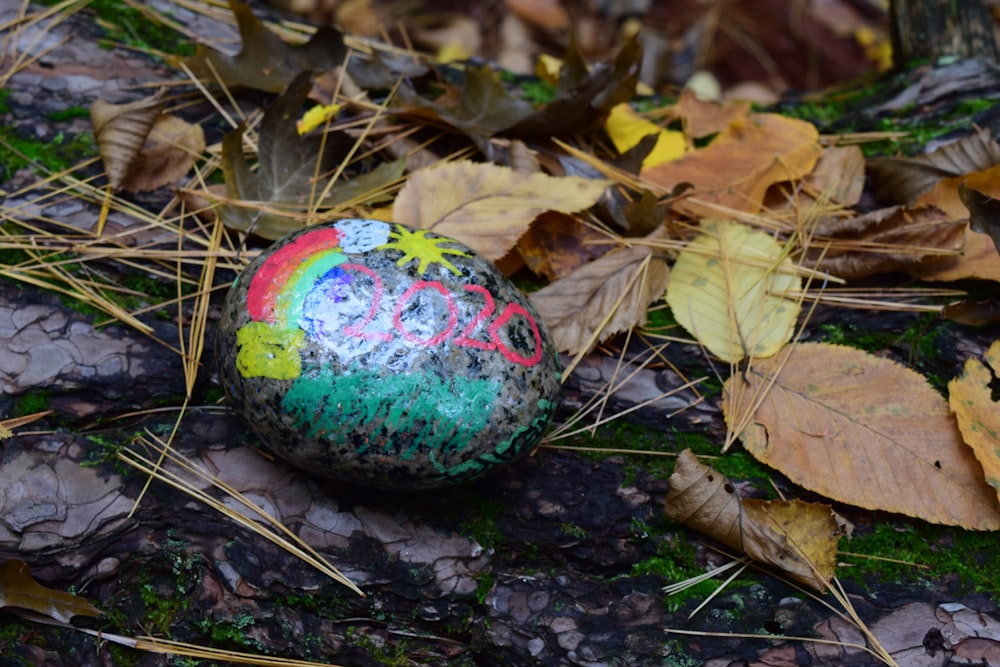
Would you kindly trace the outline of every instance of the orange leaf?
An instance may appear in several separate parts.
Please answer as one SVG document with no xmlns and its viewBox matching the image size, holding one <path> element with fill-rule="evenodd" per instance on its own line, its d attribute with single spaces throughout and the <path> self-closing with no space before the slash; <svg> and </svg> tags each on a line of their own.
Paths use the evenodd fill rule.
<svg viewBox="0 0 1000 667">
<path fill-rule="evenodd" d="M 775 183 L 802 178 L 811 171 L 822 151 L 818 141 L 818 132 L 814 126 L 806 122 L 773 114 L 753 114 L 744 121 L 731 123 L 711 144 L 675 160 L 642 170 L 639 174 L 645 183 L 661 193 L 670 192 L 678 183 L 687 182 L 694 185 L 696 201 L 685 199 L 675 205 L 676 209 L 689 215 L 702 216 L 719 215 L 718 210 L 701 202 L 752 212 L 759 210 L 768 187 Z"/>
<path fill-rule="evenodd" d="M 835 571 L 837 546 L 842 530 L 837 518 L 828 505 L 798 501 L 773 501 L 743 500 L 736 494 L 733 486 L 725 476 L 698 461 L 691 450 L 684 450 L 678 458 L 674 473 L 670 478 L 665 510 L 667 516 L 744 553 L 755 561 L 777 568 L 792 579 L 820 590 L 825 590 Z"/>
<path fill-rule="evenodd" d="M 1000 340 L 993 343 L 985 355 L 986 367 L 976 359 L 968 359 L 961 375 L 949 382 L 949 404 L 957 418 L 959 427 L 966 443 L 971 447 L 984 469 L 986 481 L 1000 493 L 1000 417 L 1000 402 L 993 398 L 991 384 L 1000 372 Z"/>
<path fill-rule="evenodd" d="M 1000 530 L 1000 506 L 993 490 L 984 482 L 982 467 L 963 441 L 945 400 L 917 373 L 890 361 L 848 347 L 801 343 L 772 358 L 756 362 L 745 374 L 732 376 L 724 385 L 723 407 L 727 422 L 739 430 L 744 447 L 760 461 L 781 471 L 795 483 L 833 499 L 862 507 L 894 512 L 932 522 L 980 530 Z"/>
<path fill-rule="evenodd" d="M 685 89 L 681 95 L 673 109 L 673 115 L 681 121 L 685 133 L 689 138 L 697 139 L 721 132 L 727 128 L 730 124 L 746 117 L 750 110 L 750 103 L 745 101 L 721 103 L 700 100 L 692 89 Z"/>
</svg>

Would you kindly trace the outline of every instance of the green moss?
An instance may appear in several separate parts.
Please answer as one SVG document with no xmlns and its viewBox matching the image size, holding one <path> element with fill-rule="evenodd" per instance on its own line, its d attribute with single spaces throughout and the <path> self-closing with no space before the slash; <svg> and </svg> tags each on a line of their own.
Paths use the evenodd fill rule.
<svg viewBox="0 0 1000 667">
<path fill-rule="evenodd" d="M 82 160 L 97 155 L 97 149 L 92 136 L 89 132 L 83 132 L 68 138 L 61 133 L 47 141 L 23 135 L 10 126 L 0 124 L 0 181 L 8 179 L 18 170 L 32 165 L 44 171 L 53 172 L 63 171 Z"/>
<path fill-rule="evenodd" d="M 64 122 L 79 118 L 90 118 L 90 112 L 89 108 L 77 105 L 61 110 L 50 112 L 47 116 L 49 120 L 56 122 Z"/>
<path fill-rule="evenodd" d="M 168 26 L 156 20 L 157 14 L 153 12 L 145 13 L 120 0 L 90 0 L 86 8 L 96 16 L 98 24 L 104 29 L 107 40 L 129 46 L 147 52 L 160 52 L 183 56 L 192 55 L 195 49 L 186 38 Z M 42 4 L 53 5 L 62 0 L 42 0 Z M 171 12 L 164 12 L 165 16 L 169 17 Z"/>
<path fill-rule="evenodd" d="M 18 397 L 15 403 L 13 416 L 17 417 L 42 412 L 49 409 L 50 396 L 48 390 L 44 389 L 40 389 L 26 393 Z"/>
<path fill-rule="evenodd" d="M 841 554 L 839 560 L 849 563 L 849 567 L 839 567 L 838 576 L 862 580 L 866 577 L 875 577 L 881 582 L 910 582 L 956 575 L 962 588 L 988 594 L 1000 602 L 1000 593 L 996 586 L 995 575 L 1000 569 L 1000 538 L 993 532 L 977 532 L 919 523 L 900 525 L 884 522 L 875 524 L 871 532 L 841 542 L 841 550 L 862 556 Z"/>
</svg>

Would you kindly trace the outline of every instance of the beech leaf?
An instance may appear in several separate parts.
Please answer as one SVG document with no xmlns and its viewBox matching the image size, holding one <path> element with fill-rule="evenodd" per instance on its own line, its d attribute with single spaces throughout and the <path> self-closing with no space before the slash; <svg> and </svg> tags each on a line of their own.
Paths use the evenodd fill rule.
<svg viewBox="0 0 1000 667">
<path fill-rule="evenodd" d="M 957 419 L 959 428 L 965 441 L 971 448 L 984 469 L 986 482 L 1000 493 L 1000 404 L 992 386 L 1000 375 L 1000 340 L 994 342 L 985 354 L 986 365 L 975 359 L 967 360 L 961 375 L 949 382 L 949 404 Z"/>
<path fill-rule="evenodd" d="M 572 176 L 556 177 L 540 173 L 527 174 L 497 165 L 463 161 L 438 164 L 412 173 L 394 202 L 394 215 L 397 222 L 457 239 L 492 260 L 500 259 L 512 248 L 536 216 L 550 210 L 569 213 L 588 208 L 597 202 L 607 185 L 607 181 Z"/>
<path fill-rule="evenodd" d="M 239 54 L 229 55 L 199 45 L 195 55 L 181 61 L 195 76 L 205 81 L 215 83 L 219 80 L 230 87 L 246 87 L 271 93 L 281 93 L 301 72 L 331 70 L 342 64 L 347 52 L 341 32 L 329 26 L 320 27 L 304 45 L 292 45 L 285 42 L 258 19 L 247 4 L 234 0 L 229 0 L 229 5 L 237 21 L 242 45 Z"/>
<path fill-rule="evenodd" d="M 11 559 L 0 564 L 0 608 L 11 608 L 35 613 L 68 624 L 73 617 L 78 615 L 96 617 L 103 613 L 83 598 L 61 591 L 45 587 L 37 583 L 32 577 L 27 563 L 16 559 Z"/>
<path fill-rule="evenodd" d="M 646 323 L 648 306 L 661 297 L 670 277 L 668 266 L 662 257 L 657 257 L 651 245 L 639 244 L 613 251 L 577 269 L 568 275 L 531 294 L 530 299 L 543 320 L 549 327 L 558 350 L 576 354 L 616 334 Z M 661 227 L 646 237 L 647 241 L 660 241 L 667 237 L 666 227 Z"/>
<path fill-rule="evenodd" d="M 699 462 L 691 450 L 686 449 L 679 455 L 674 472 L 669 480 L 669 489 L 665 502 L 665 512 L 668 517 L 742 552 L 755 561 L 776 568 L 792 579 L 821 591 L 826 589 L 835 572 L 837 546 L 843 529 L 829 505 L 799 501 L 776 501 L 743 500 L 736 493 L 734 487 L 724 475 Z"/>
<path fill-rule="evenodd" d="M 783 254 L 782 246 L 769 235 L 732 221 L 713 221 L 704 224 L 704 231 L 681 252 L 672 270 L 666 298 L 677 321 L 711 352 L 722 360 L 737 362 L 748 356 L 764 357 L 776 354 L 791 337 L 800 308 L 797 302 L 780 296 L 780 292 L 800 290 L 802 280 L 792 273 L 794 266 Z"/>
<path fill-rule="evenodd" d="M 796 484 L 835 500 L 869 509 L 893 512 L 931 522 L 979 530 L 1000 529 L 1000 508 L 995 491 L 983 480 L 983 468 L 963 440 L 946 402 L 921 375 L 894 362 L 851 348 L 823 344 L 799 343 L 773 358 L 757 361 L 744 374 L 731 376 L 723 387 L 723 411 L 728 424 L 743 428 L 739 435 L 745 448 L 758 460 L 782 472 Z"/>
</svg>

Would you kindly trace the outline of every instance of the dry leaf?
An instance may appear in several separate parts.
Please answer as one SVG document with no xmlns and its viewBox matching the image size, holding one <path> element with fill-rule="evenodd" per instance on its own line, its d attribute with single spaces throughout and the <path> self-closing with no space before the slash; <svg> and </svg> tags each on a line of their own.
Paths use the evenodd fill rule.
<svg viewBox="0 0 1000 667">
<path fill-rule="evenodd" d="M 44 587 L 37 583 L 31 576 L 27 562 L 15 559 L 11 559 L 0 564 L 0 609 L 8 609 L 12 608 L 37 614 L 68 624 L 75 615 L 96 617 L 103 613 L 83 598 L 61 591 Z"/>
<path fill-rule="evenodd" d="M 1000 375 L 1000 340 L 993 343 L 985 355 L 986 366 L 976 359 L 968 359 L 961 375 L 949 382 L 949 404 L 957 419 L 959 428 L 965 441 L 972 450 L 984 469 L 986 482 L 1000 493 L 1000 404 L 992 386 Z"/>
<path fill-rule="evenodd" d="M 1000 529 L 1000 509 L 995 492 L 984 482 L 982 468 L 963 441 L 945 400 L 917 373 L 890 361 L 848 347 L 804 343 L 789 348 L 776 357 L 757 362 L 743 374 L 730 377 L 724 385 L 723 408 L 727 423 L 737 429 L 746 424 L 739 435 L 746 449 L 762 462 L 781 471 L 795 483 L 829 498 L 865 508 L 898 513 L 932 522 L 980 530 Z"/>
<path fill-rule="evenodd" d="M 286 43 L 259 20 L 247 4 L 234 0 L 228 1 L 237 21 L 241 40 L 241 51 L 234 56 L 221 53 L 199 45 L 194 56 L 181 61 L 196 77 L 211 83 L 223 83 L 231 88 L 246 87 L 278 94 L 289 86 L 295 77 L 306 71 L 325 71 L 334 69 L 343 63 L 347 53 L 342 34 L 330 26 L 320 27 L 304 45 L 293 45 Z"/>
<path fill-rule="evenodd" d="M 825 590 L 835 572 L 837 547 L 842 530 L 830 506 L 799 501 L 765 501 L 740 499 L 727 478 L 713 469 L 699 462 L 690 449 L 681 452 L 669 483 L 665 506 L 667 516 L 746 554 L 756 562 L 775 567 L 794 580 L 819 590 Z"/>
<path fill-rule="evenodd" d="M 959 185 L 959 196 L 970 212 L 970 226 L 973 231 L 988 235 L 992 240 L 996 248 L 1000 251 L 1000 205 L 995 197 L 998 189 L 996 183 L 991 181 L 985 181 L 976 174 L 970 174 L 966 180 Z"/>
<path fill-rule="evenodd" d="M 790 338 L 800 309 L 797 302 L 780 296 L 781 292 L 801 290 L 801 279 L 792 273 L 794 266 L 783 254 L 782 245 L 768 235 L 731 221 L 714 221 L 704 224 L 704 231 L 681 252 L 672 270 L 666 298 L 677 321 L 712 353 L 725 361 L 738 362 L 747 356 L 764 357 L 776 354 Z"/>
<path fill-rule="evenodd" d="M 91 120 L 94 132 L 112 189 L 119 190 L 129 175 L 129 171 L 143 147 L 150 132 L 164 106 L 163 97 L 164 92 L 161 88 L 156 94 L 131 103 L 119 105 L 112 104 L 100 99 L 95 100 L 90 109 Z"/>
<path fill-rule="evenodd" d="M 569 24 L 569 16 L 558 0 L 504 0 L 507 8 L 525 22 L 548 29 L 559 30 L 565 29 Z"/>
<path fill-rule="evenodd" d="M 564 277 L 588 262 L 597 258 L 609 251 L 613 246 L 607 235 L 585 225 L 572 216 L 556 212 L 546 212 L 537 217 L 523 236 L 518 240 L 516 249 L 528 267 L 537 275 L 542 276 L 551 281 Z"/>
<path fill-rule="evenodd" d="M 131 192 L 151 191 L 179 180 L 188 173 L 205 148 L 204 133 L 200 125 L 190 123 L 176 116 L 159 116 L 150 131 L 143 148 L 130 166 L 120 189 Z"/>
<path fill-rule="evenodd" d="M 926 280 L 950 281 L 966 279 L 979 279 L 1000 281 L 1000 254 L 991 238 L 986 234 L 977 232 L 966 225 L 962 255 L 943 258 L 908 269 L 910 273 Z M 971 174 L 941 180 L 937 185 L 918 199 L 916 203 L 932 205 L 946 212 L 949 218 L 959 220 L 968 218 L 968 210 L 959 197 L 959 185 L 967 179 L 972 179 L 980 191 L 995 196 L 1000 194 L 991 184 L 1000 182 L 1000 165 Z"/>
<path fill-rule="evenodd" d="M 878 210 L 852 218 L 839 221 L 838 237 L 829 239 L 813 238 L 807 262 L 822 259 L 814 263 L 814 268 L 850 280 L 856 279 L 882 272 L 901 270 L 914 270 L 925 260 L 937 261 L 944 257 L 958 254 L 965 240 L 966 222 L 949 218 L 945 213 L 932 206 L 897 206 Z"/>
<path fill-rule="evenodd" d="M 940 180 L 990 168 L 1000 163 L 1000 145 L 991 138 L 991 132 L 987 127 L 958 141 L 945 145 L 930 153 L 911 158 L 880 157 L 868 159 L 867 165 L 876 197 L 881 201 L 896 204 L 911 204 L 924 193 L 932 189 Z"/>
<path fill-rule="evenodd" d="M 634 147 L 646 136 L 655 135 L 657 139 L 653 149 L 643 158 L 642 167 L 652 167 L 679 158 L 686 152 L 686 142 L 682 133 L 664 129 L 639 115 L 626 102 L 612 108 L 605 122 L 605 129 L 619 153 L 623 153 Z"/>
<path fill-rule="evenodd" d="M 818 141 L 818 133 L 815 127 L 807 122 L 774 114 L 754 114 L 741 121 L 732 123 L 705 148 L 693 151 L 676 160 L 641 170 L 640 175 L 645 184 L 662 194 L 669 192 L 679 183 L 687 182 L 695 186 L 694 196 L 700 201 L 750 212 L 758 211 L 768 188 L 774 183 L 802 178 L 811 171 L 822 151 Z M 684 198 L 675 205 L 676 210 L 694 216 L 718 216 L 717 209 Z"/>
<path fill-rule="evenodd" d="M 745 101 L 731 101 L 723 104 L 716 102 L 700 100 L 692 89 L 685 89 L 681 94 L 673 110 L 674 117 L 680 119 L 686 135 L 692 139 L 700 139 L 723 131 L 732 123 L 746 118 L 751 108 L 750 103 Z"/>
<path fill-rule="evenodd" d="M 859 203 L 864 187 L 865 179 L 865 165 L 864 156 L 859 146 L 852 145 L 848 146 L 833 146 L 825 149 L 812 172 L 804 178 L 803 189 L 815 199 L 821 199 L 826 203 L 850 207 Z M 800 210 L 806 210 L 806 206 L 800 204 Z"/>
<path fill-rule="evenodd" d="M 607 181 L 573 177 L 555 177 L 542 174 L 525 174 L 506 167 L 468 161 L 441 164 L 418 171 L 411 175 L 397 197 L 394 207 L 395 221 L 420 229 L 426 229 L 459 240 L 490 259 L 497 260 L 513 247 L 535 217 L 543 212 L 551 210 L 569 213 L 588 208 L 597 202 L 607 185 Z"/>
<path fill-rule="evenodd" d="M 995 323 L 1000 323 L 1000 297 L 987 298 L 989 299 L 977 300 L 967 299 L 946 305 L 941 312 L 942 317 L 963 324 L 973 326 L 982 326 Z"/>
<path fill-rule="evenodd" d="M 653 247 L 645 245 L 634 245 L 607 254 L 530 295 L 530 299 L 549 328 L 558 350 L 575 354 L 589 348 L 615 334 L 645 324 L 648 306 L 661 297 L 669 279 L 669 270 L 663 258 L 655 256 Z M 666 229 L 662 227 L 645 237 L 647 241 L 657 242 L 667 237 Z"/>
</svg>

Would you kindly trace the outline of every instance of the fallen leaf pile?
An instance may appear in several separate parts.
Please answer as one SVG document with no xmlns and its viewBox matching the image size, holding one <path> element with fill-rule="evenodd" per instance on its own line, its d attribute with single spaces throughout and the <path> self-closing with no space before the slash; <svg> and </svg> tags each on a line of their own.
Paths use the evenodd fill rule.
<svg viewBox="0 0 1000 667">
<path fill-rule="evenodd" d="M 540 86 L 530 95 L 490 66 L 466 61 L 448 64 L 323 28 L 294 46 L 254 16 L 246 5 L 229 0 L 243 42 L 236 56 L 201 47 L 194 57 L 174 63 L 208 90 L 252 89 L 273 95 L 266 107 L 240 116 L 217 150 L 225 186 L 196 178 L 180 189 L 183 198 L 212 202 L 214 214 L 243 241 L 268 240 L 317 222 L 347 215 L 385 218 L 458 238 L 510 272 L 525 270 L 541 287 L 530 296 L 561 350 L 581 357 L 618 334 L 643 327 L 651 305 L 663 301 L 691 339 L 732 368 L 721 403 L 730 430 L 723 451 L 738 439 L 751 454 L 800 485 L 835 501 L 983 531 L 1000 529 L 997 375 L 1000 342 L 982 359 L 970 359 L 944 399 L 915 371 L 856 349 L 795 342 L 808 298 L 824 299 L 828 287 L 894 271 L 927 281 L 1000 280 L 1000 146 L 983 130 L 917 158 L 865 158 L 860 149 L 821 135 L 813 124 L 774 113 L 753 112 L 746 102 L 709 102 L 686 90 L 675 102 L 642 114 L 633 106 L 643 54 L 639 40 L 627 39 L 609 62 L 587 63 L 573 42 L 560 62 L 539 62 Z M 679 463 L 666 506 L 668 514 L 818 589 L 829 583 L 839 530 L 829 507 L 743 502 L 712 472 L 684 455 Z M 143 190 L 179 181 L 202 151 L 196 131 L 164 122 L 164 95 L 121 107 L 95 104 L 93 119 L 110 183 L 114 189 Z M 968 321 L 997 321 L 996 299 L 952 304 L 946 312 Z M 565 22 L 556 14 L 536 21 Z"/>
</svg>

